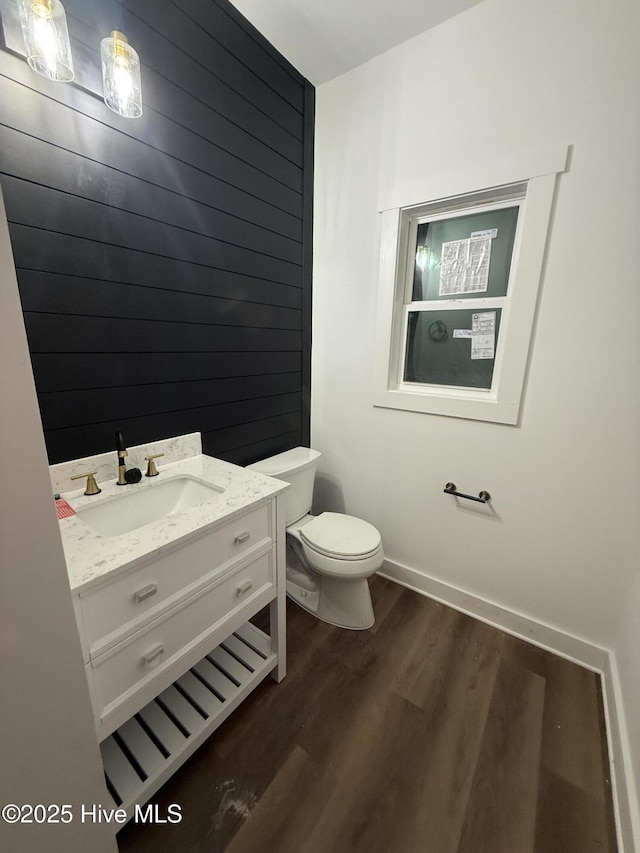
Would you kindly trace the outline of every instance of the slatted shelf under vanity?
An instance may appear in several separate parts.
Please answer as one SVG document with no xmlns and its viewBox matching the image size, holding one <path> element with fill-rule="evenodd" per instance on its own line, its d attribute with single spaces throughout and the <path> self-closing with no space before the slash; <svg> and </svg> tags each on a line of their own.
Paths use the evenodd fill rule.
<svg viewBox="0 0 640 853">
<path fill-rule="evenodd" d="M 116 804 L 126 810 L 129 819 L 133 814 L 135 805 L 146 802 L 193 752 L 227 717 L 276 665 L 277 656 L 271 647 L 270 637 L 250 623 L 242 626 L 100 744 L 107 783 Z"/>
</svg>

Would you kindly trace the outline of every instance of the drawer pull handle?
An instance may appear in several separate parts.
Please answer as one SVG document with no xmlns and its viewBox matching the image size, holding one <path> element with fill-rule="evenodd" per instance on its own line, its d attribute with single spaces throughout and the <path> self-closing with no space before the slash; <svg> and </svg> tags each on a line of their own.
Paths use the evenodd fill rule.
<svg viewBox="0 0 640 853">
<path fill-rule="evenodd" d="M 250 539 L 251 535 L 250 531 L 245 531 L 235 536 L 235 541 L 237 545 L 241 544 Z"/>
<path fill-rule="evenodd" d="M 155 583 L 151 583 L 146 586 L 138 590 L 134 594 L 135 601 L 139 603 L 152 596 L 157 592 L 157 586 Z"/>
<path fill-rule="evenodd" d="M 252 588 L 253 584 L 252 580 L 247 580 L 240 584 L 237 588 L 237 594 L 242 595 L 247 592 Z"/>
<path fill-rule="evenodd" d="M 143 654 L 143 660 L 144 664 L 149 664 L 164 652 L 164 646 L 162 643 L 158 643 L 158 644 L 150 649 L 147 653 Z"/>
</svg>

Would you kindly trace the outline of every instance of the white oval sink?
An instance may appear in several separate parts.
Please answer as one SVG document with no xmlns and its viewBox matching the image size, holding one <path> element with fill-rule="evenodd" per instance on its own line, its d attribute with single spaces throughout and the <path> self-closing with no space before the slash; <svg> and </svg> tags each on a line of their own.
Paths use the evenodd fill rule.
<svg viewBox="0 0 640 853">
<path fill-rule="evenodd" d="M 134 530 L 195 505 L 212 499 L 223 493 L 224 489 L 187 476 L 182 476 L 147 485 L 140 488 L 135 484 L 122 487 L 123 493 L 77 509 L 77 516 L 99 534 L 106 536 L 117 536 Z"/>
</svg>

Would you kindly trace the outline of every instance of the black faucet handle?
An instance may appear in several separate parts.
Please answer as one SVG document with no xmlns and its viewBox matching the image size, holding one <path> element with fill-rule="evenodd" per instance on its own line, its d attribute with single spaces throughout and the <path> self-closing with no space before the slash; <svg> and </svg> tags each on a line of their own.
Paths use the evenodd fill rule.
<svg viewBox="0 0 640 853">
<path fill-rule="evenodd" d="M 127 470 L 125 474 L 125 482 L 128 484 L 132 484 L 139 483 L 142 478 L 142 474 L 139 468 L 132 468 Z"/>
</svg>

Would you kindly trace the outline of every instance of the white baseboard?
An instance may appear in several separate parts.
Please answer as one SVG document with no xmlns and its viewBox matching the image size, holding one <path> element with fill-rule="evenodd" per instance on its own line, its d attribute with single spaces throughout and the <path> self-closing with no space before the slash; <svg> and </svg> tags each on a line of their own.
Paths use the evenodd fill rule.
<svg viewBox="0 0 640 853">
<path fill-rule="evenodd" d="M 610 762 L 613 800 L 616 813 L 616 824 L 618 836 L 618 853 L 634 853 L 640 850 L 640 791 L 637 790 L 630 761 L 630 752 L 628 734 L 617 665 L 614 654 L 611 653 L 602 675 L 602 686 Z"/>
<path fill-rule="evenodd" d="M 452 586 L 432 578 L 416 570 L 395 562 L 385 560 L 379 574 L 499 629 L 599 673 L 604 671 L 609 655 L 608 651 L 583 640 Z"/>
<path fill-rule="evenodd" d="M 600 674 L 603 694 L 610 762 L 612 789 L 618 841 L 618 853 L 640 853 L 640 816 L 632 769 L 629 764 L 628 738 L 615 659 L 609 651 L 576 637 L 430 577 L 414 569 L 386 559 L 378 574 L 486 623 Z"/>
</svg>

